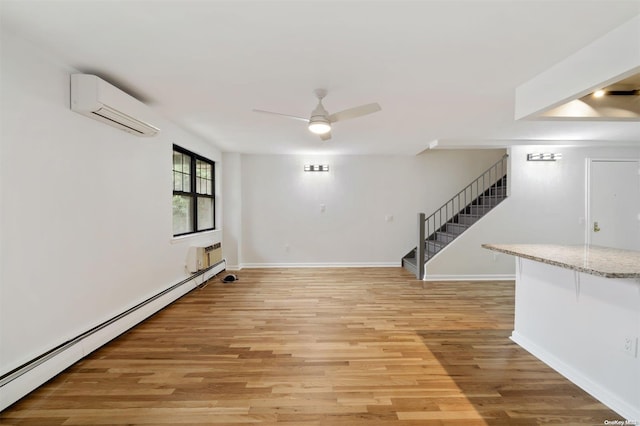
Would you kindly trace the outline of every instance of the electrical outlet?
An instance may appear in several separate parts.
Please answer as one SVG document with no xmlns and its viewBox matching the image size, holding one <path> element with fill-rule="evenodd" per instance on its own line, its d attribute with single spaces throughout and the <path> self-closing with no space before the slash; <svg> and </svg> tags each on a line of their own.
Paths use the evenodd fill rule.
<svg viewBox="0 0 640 426">
<path fill-rule="evenodd" d="M 632 357 L 636 357 L 637 355 L 636 348 L 637 350 L 637 337 L 625 336 L 624 339 L 624 344 L 623 349 L 626 354 Z"/>
</svg>

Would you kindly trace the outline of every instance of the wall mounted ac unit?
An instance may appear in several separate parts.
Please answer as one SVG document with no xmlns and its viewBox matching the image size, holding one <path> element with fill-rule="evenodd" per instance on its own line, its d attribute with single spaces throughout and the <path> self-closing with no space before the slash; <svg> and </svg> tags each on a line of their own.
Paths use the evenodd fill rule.
<svg viewBox="0 0 640 426">
<path fill-rule="evenodd" d="M 222 260 L 222 256 L 221 243 L 216 243 L 212 245 L 204 247 L 190 247 L 187 257 L 187 268 L 189 272 L 196 272 L 207 268 L 214 265 Z"/>
<path fill-rule="evenodd" d="M 149 123 L 146 117 L 149 113 L 149 109 L 146 105 L 114 86 L 94 75 L 84 74 L 71 74 L 71 109 L 76 112 L 139 136 L 153 136 L 160 132 L 158 128 Z"/>
</svg>

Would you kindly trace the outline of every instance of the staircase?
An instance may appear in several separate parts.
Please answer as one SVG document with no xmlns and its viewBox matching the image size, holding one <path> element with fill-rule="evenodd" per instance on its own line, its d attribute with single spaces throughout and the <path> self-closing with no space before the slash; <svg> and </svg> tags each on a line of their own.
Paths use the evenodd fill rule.
<svg viewBox="0 0 640 426">
<path fill-rule="evenodd" d="M 445 247 L 468 229 L 507 197 L 507 161 L 508 155 L 504 155 L 500 160 L 493 165 L 466 187 L 448 201 L 427 218 L 423 212 L 418 215 L 418 246 L 405 255 L 402 260 L 403 267 L 416 275 L 419 280 L 423 279 L 425 264 Z M 422 259 L 421 263 L 416 261 Z"/>
</svg>

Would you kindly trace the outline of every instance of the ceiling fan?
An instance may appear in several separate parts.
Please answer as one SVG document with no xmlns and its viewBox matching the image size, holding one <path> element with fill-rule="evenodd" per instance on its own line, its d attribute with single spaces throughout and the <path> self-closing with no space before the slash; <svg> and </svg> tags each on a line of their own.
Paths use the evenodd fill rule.
<svg viewBox="0 0 640 426">
<path fill-rule="evenodd" d="M 318 100 L 318 104 L 311 114 L 310 118 L 307 118 L 280 113 L 257 109 L 253 109 L 254 112 L 278 115 L 298 120 L 304 121 L 308 123 L 308 128 L 311 132 L 319 135 L 322 140 L 327 140 L 331 138 L 331 129 L 333 123 L 359 117 L 382 110 L 378 103 L 371 103 L 347 109 L 333 114 L 329 114 L 322 104 L 322 101 L 327 94 L 326 89 L 316 89 L 314 92 Z"/>
</svg>

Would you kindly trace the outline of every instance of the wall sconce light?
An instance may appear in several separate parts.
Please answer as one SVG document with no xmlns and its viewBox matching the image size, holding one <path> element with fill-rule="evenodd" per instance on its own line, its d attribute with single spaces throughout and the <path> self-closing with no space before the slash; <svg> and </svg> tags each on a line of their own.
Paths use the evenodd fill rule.
<svg viewBox="0 0 640 426">
<path fill-rule="evenodd" d="M 304 171 L 307 172 L 328 172 L 329 170 L 329 165 L 314 165 L 306 164 L 304 167 Z"/>
<path fill-rule="evenodd" d="M 554 161 L 558 160 L 562 158 L 562 154 L 560 153 L 540 153 L 536 154 L 527 154 L 527 161 Z"/>
</svg>

